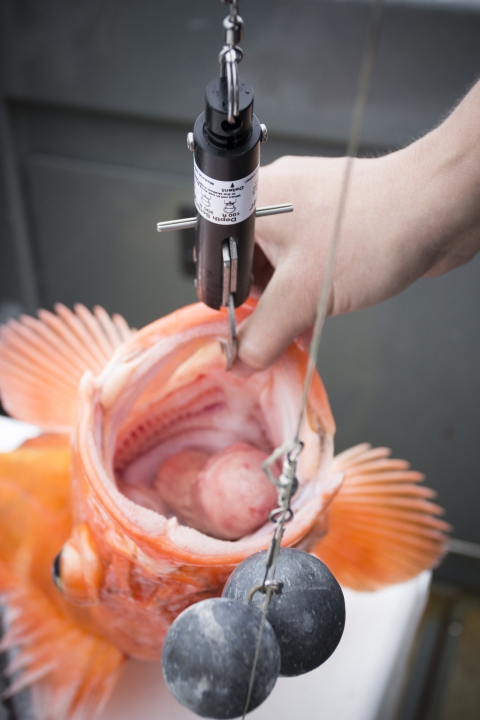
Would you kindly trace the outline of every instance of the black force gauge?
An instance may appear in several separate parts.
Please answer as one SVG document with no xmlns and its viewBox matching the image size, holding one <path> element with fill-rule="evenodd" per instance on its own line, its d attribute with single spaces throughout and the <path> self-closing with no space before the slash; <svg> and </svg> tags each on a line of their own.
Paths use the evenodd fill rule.
<svg viewBox="0 0 480 720">
<path fill-rule="evenodd" d="M 289 204 L 256 208 L 260 159 L 260 143 L 268 141 L 267 129 L 253 113 L 253 89 L 238 78 L 238 65 L 244 54 L 238 44 L 243 38 L 243 21 L 238 12 L 238 0 L 221 0 L 230 6 L 230 13 L 224 20 L 225 43 L 219 55 L 220 77 L 212 81 L 206 88 L 206 109 L 196 120 L 193 133 L 187 134 L 187 146 L 194 154 L 194 186 L 197 217 L 157 223 L 158 232 L 195 228 L 194 260 L 196 271 L 195 285 L 198 298 L 211 308 L 218 309 L 224 306 L 229 307 L 231 339 L 227 354 L 228 366 L 232 365 L 236 351 L 236 338 L 234 308 L 240 306 L 248 297 L 251 286 L 255 222 L 256 217 L 293 211 L 293 206 Z"/>
</svg>

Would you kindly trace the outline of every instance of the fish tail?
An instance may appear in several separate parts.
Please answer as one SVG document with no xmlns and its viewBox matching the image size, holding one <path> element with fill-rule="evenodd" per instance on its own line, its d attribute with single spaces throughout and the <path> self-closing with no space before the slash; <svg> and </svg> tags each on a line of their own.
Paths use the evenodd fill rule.
<svg viewBox="0 0 480 720">
<path fill-rule="evenodd" d="M 329 567 L 340 583 L 355 590 L 376 590 L 388 585 L 409 580 L 424 570 L 435 566 L 445 554 L 450 525 L 440 518 L 444 511 L 431 500 L 436 495 L 433 491 L 419 484 L 424 478 L 423 474 L 411 470 L 407 461 L 389 458 L 391 451 L 387 448 L 373 448 L 367 444 L 361 444 L 341 453 L 334 460 L 334 472 L 344 472 L 343 485 L 329 507 L 327 520 L 328 532 L 309 550 Z"/>
<path fill-rule="evenodd" d="M 0 591 L 2 595 L 4 633 L 0 649 L 10 655 L 5 674 L 11 679 L 2 697 L 7 698 L 26 688 L 30 688 L 34 713 L 38 720 L 92 720 L 102 709 L 109 697 L 125 658 L 121 652 L 101 638 L 88 633 L 72 621 L 66 618 L 48 598 L 34 587 L 25 585 L 11 574 L 4 564 L 0 562 Z"/>
</svg>

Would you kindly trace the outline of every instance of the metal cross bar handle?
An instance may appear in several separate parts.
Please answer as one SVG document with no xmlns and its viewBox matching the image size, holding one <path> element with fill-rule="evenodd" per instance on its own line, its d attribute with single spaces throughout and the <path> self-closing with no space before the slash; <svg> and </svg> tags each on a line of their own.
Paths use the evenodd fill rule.
<svg viewBox="0 0 480 720">
<path fill-rule="evenodd" d="M 161 233 L 170 231 L 197 228 L 198 217 L 191 217 L 189 218 L 180 219 L 162 222 L 157 223 L 157 231 Z M 262 217 L 272 215 L 293 212 L 293 204 L 287 203 L 283 204 L 262 207 L 256 209 L 255 214 L 256 217 Z"/>
</svg>

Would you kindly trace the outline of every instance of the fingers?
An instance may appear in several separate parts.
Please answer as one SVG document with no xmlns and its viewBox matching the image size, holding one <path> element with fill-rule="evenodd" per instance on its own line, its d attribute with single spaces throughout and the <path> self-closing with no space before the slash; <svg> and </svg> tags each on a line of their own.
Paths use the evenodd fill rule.
<svg viewBox="0 0 480 720">
<path fill-rule="evenodd" d="M 260 245 L 256 243 L 254 247 L 252 273 L 253 271 L 253 286 L 257 292 L 262 292 L 265 288 L 271 279 L 274 271 L 274 268 L 267 258 Z"/>
<path fill-rule="evenodd" d="M 297 274 L 288 270 L 288 262 L 278 267 L 260 299 L 254 313 L 238 327 L 238 339 L 239 343 L 238 358 L 233 368 L 234 372 L 243 376 L 251 372 L 265 369 L 279 358 L 294 339 L 312 325 L 316 303 L 315 292 L 309 293 L 302 281 L 297 280 Z"/>
<path fill-rule="evenodd" d="M 242 375 L 267 368 L 281 356 L 291 342 L 313 324 L 334 215 L 331 210 L 336 201 L 344 164 L 343 159 L 305 158 L 285 157 L 262 169 L 259 203 L 268 205 L 277 202 L 294 202 L 294 214 L 266 217 L 256 226 L 256 245 L 253 267 L 255 292 L 263 291 L 255 311 L 238 327 L 239 351 L 233 371 Z"/>
</svg>

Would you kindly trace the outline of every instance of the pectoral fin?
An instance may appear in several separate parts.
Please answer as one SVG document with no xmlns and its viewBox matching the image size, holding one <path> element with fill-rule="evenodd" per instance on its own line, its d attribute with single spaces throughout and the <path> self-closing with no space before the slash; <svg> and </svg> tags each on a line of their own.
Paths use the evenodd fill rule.
<svg viewBox="0 0 480 720">
<path fill-rule="evenodd" d="M 131 336 L 133 332 L 121 316 L 115 314 L 112 319 L 103 308 L 96 307 L 93 314 L 82 305 L 76 304 L 73 312 L 59 303 L 55 306 L 56 314 L 42 309 L 38 311 L 38 318 L 23 316 L 18 320 L 10 320 L 0 330 L 0 396 L 5 409 L 14 417 L 40 426 L 45 429 L 68 432 L 75 423 L 77 402 L 77 391 L 80 380 L 86 370 L 91 370 L 95 376 L 99 374 L 118 346 Z"/>
<path fill-rule="evenodd" d="M 35 439 L 33 446 L 23 447 L 6 454 L 0 453 L 0 560 L 8 563 L 26 574 L 33 570 L 40 583 L 46 579 L 40 580 L 44 557 L 53 558 L 61 545 L 67 539 L 71 529 L 70 504 L 70 455 L 67 437 L 60 435 L 55 447 L 41 445 L 43 438 Z M 47 569 L 46 578 L 50 583 Z M 59 443 L 63 440 L 63 448 Z"/>
<path fill-rule="evenodd" d="M 32 586 L 23 585 L 11 575 L 4 564 L 0 562 L 0 590 L 2 594 L 2 603 L 5 607 L 3 618 L 5 633 L 0 644 L 0 651 L 9 652 L 10 660 L 5 673 L 11 679 L 3 697 L 9 697 L 26 687 L 30 688 L 36 717 L 46 720 L 91 720 L 103 707 L 110 694 L 125 658 L 121 652 L 101 638 L 90 634 L 62 615 L 58 608 L 42 593 Z"/>
<path fill-rule="evenodd" d="M 445 552 L 449 525 L 439 517 L 444 511 L 430 500 L 435 496 L 435 492 L 418 484 L 424 479 L 423 474 L 410 470 L 408 462 L 389 458 L 390 450 L 386 448 L 372 449 L 370 445 L 364 444 L 348 450 L 334 458 L 334 472 L 345 472 L 344 483 L 330 506 L 328 514 L 328 530 L 322 539 L 310 550 L 328 566 L 342 585 L 358 590 L 372 590 L 411 579 L 422 571 L 437 564 Z"/>
</svg>

